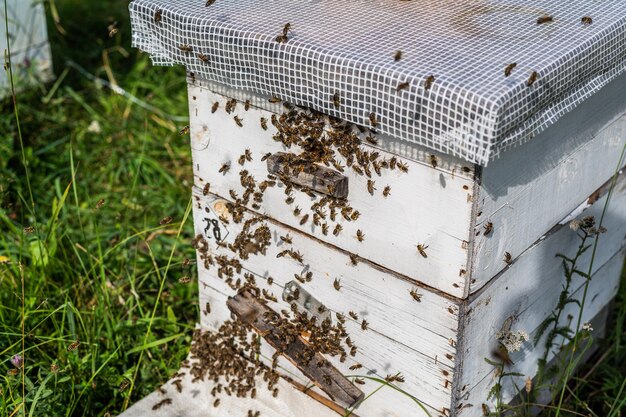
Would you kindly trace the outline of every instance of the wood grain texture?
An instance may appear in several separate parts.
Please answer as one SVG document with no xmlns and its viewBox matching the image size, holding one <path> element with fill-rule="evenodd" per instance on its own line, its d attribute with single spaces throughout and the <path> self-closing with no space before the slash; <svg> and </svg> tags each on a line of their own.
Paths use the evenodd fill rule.
<svg viewBox="0 0 626 417">
<path fill-rule="evenodd" d="M 526 249 L 609 179 L 617 167 L 620 153 L 626 141 L 626 73 L 608 85 L 578 108 L 568 114 L 534 140 L 524 146 L 508 151 L 482 171 L 479 191 L 476 196 L 476 223 L 471 241 L 472 247 L 472 260 L 470 293 L 475 293 L 507 265 L 503 261 L 504 253 L 509 252 L 515 259 Z M 486 223 L 493 224 L 493 232 L 484 236 Z"/>
<path fill-rule="evenodd" d="M 472 388 L 479 385 L 492 371 L 491 366 L 483 360 L 495 345 L 495 336 L 507 318 L 513 318 L 514 330 L 525 330 L 531 335 L 554 308 L 558 299 L 564 280 L 561 262 L 555 255 L 559 252 L 571 257 L 575 253 L 579 243 L 576 233 L 565 226 L 535 245 L 522 257 L 470 300 L 462 312 L 462 335 L 460 341 L 462 357 L 459 361 L 458 380 L 455 384 L 459 404 L 468 403 L 467 394 Z M 592 280 L 585 314 L 593 316 L 616 294 L 619 277 L 619 268 L 612 266 L 623 261 L 623 249 L 626 245 L 626 181 L 621 181 L 616 187 L 603 222 L 608 231 L 600 236 L 594 262 L 594 272 L 606 268 L 605 272 L 597 272 L 597 277 Z M 512 355 L 516 364 L 515 369 L 532 376 L 539 352 L 544 353 L 540 345 L 534 348 L 527 344 L 521 353 Z M 606 201 L 606 195 L 578 216 L 594 215 L 599 220 Z M 592 253 L 588 250 L 579 260 L 579 269 L 586 271 Z M 577 276 L 572 280 L 572 291 L 580 289 L 584 283 L 584 278 Z M 487 390 L 474 396 L 483 395 L 486 400 Z"/>
<path fill-rule="evenodd" d="M 457 172 L 452 173 L 408 160 L 409 173 L 383 170 L 380 177 L 373 173 L 376 191 L 373 197 L 368 191 L 367 178 L 348 169 L 344 172 L 350 183 L 349 204 L 361 214 L 357 221 L 347 221 L 339 214 L 336 220 L 344 229 L 336 236 L 331 232 L 326 235 L 309 219 L 305 225 L 299 225 L 303 215 L 310 214 L 311 198 L 302 192 L 294 193 L 294 203 L 287 205 L 283 186 L 266 189 L 260 211 L 280 222 L 314 236 L 319 239 L 365 258 L 424 284 L 458 297 L 463 297 L 466 278 L 462 271 L 468 271 L 468 252 L 466 243 L 469 238 L 473 180 Z M 197 100 L 190 100 L 190 114 L 199 116 L 191 118 L 191 137 L 196 185 L 201 189 L 208 181 L 214 194 L 228 198 L 232 189 L 240 195 L 243 191 L 240 184 L 239 171 L 244 168 L 259 182 L 267 178 L 267 165 L 260 159 L 265 153 L 284 152 L 283 145 L 271 139 L 276 130 L 269 121 L 271 113 L 252 107 L 246 112 L 240 102 L 231 115 L 223 111 L 227 98 L 203 88 L 190 85 L 190 94 Z M 240 167 L 236 161 L 247 148 L 251 151 L 253 160 Z M 427 259 L 417 252 L 417 244 L 427 246 Z M 223 175 L 217 171 L 226 163 L 230 163 L 231 170 Z M 260 117 L 268 119 L 268 131 L 263 130 L 260 124 Z M 361 243 L 355 236 L 360 228 L 366 236 Z M 211 114 L 210 109 L 213 102 L 220 103 L 219 110 Z M 390 195 L 385 198 L 381 193 L 388 184 L 391 188 Z M 243 127 L 239 127 L 233 120 L 234 114 L 242 120 Z M 294 207 L 302 208 L 302 214 L 298 217 L 293 214 Z M 391 157 L 380 150 L 382 157 Z"/>
</svg>

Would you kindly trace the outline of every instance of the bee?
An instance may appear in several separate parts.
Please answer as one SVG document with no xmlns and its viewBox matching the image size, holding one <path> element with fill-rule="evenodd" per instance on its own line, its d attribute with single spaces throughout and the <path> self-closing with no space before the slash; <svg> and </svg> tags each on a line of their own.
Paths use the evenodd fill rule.
<svg viewBox="0 0 626 417">
<path fill-rule="evenodd" d="M 78 340 L 76 340 L 76 341 L 72 343 L 67 347 L 67 351 L 70 352 L 76 350 L 79 346 L 81 342 Z"/>
<path fill-rule="evenodd" d="M 333 96 L 333 105 L 337 108 L 341 107 L 340 106 L 340 97 L 339 92 L 335 92 Z"/>
<path fill-rule="evenodd" d="M 211 113 L 215 113 L 218 110 L 219 106 L 219 102 L 215 102 L 212 106 Z"/>
<path fill-rule="evenodd" d="M 397 62 L 402 59 L 402 51 L 399 50 L 395 52 L 394 57 L 394 61 Z"/>
<path fill-rule="evenodd" d="M 358 255 L 356 254 L 351 254 L 349 255 L 351 262 L 351 263 L 354 267 L 355 266 L 358 264 Z"/>
<path fill-rule="evenodd" d="M 375 181 L 371 180 L 368 180 L 367 186 L 368 192 L 372 195 L 375 193 L 373 192 L 377 189 L 373 186 L 375 185 Z"/>
<path fill-rule="evenodd" d="M 233 118 L 236 123 L 239 127 L 243 127 L 242 121 L 238 116 L 234 116 L 234 118 Z"/>
<path fill-rule="evenodd" d="M 359 167 L 356 165 L 352 165 L 352 168 L 356 173 L 360 175 L 364 175 L 363 170 Z"/>
<path fill-rule="evenodd" d="M 376 114 L 373 112 L 372 111 L 369 115 L 369 119 L 370 123 L 374 128 L 377 127 L 378 123 L 377 121 Z"/>
<path fill-rule="evenodd" d="M 153 18 L 156 23 L 157 21 L 157 23 L 162 21 L 162 16 L 163 10 L 159 8 L 155 11 L 154 16 Z"/>
<path fill-rule="evenodd" d="M 120 383 L 119 388 L 119 392 L 123 392 L 127 389 L 130 384 L 128 380 L 125 379 Z"/>
<path fill-rule="evenodd" d="M 323 382 L 328 385 L 330 385 L 332 384 L 332 380 L 329 375 L 324 374 L 322 377 Z"/>
<path fill-rule="evenodd" d="M 7 375 L 12 376 L 16 376 L 18 374 L 19 370 L 17 369 L 10 369 L 7 371 Z"/>
<path fill-rule="evenodd" d="M 483 234 L 484 236 L 488 236 L 493 230 L 493 224 L 492 222 L 488 222 L 483 226 L 485 230 L 484 230 Z"/>
<path fill-rule="evenodd" d="M 354 381 L 354 383 L 361 385 L 364 385 L 365 383 L 365 381 L 361 378 L 355 378 Z"/>
<path fill-rule="evenodd" d="M 308 214 L 305 214 L 302 218 L 299 223 L 301 226 L 305 224 L 308 220 L 309 216 Z"/>
<path fill-rule="evenodd" d="M 206 302 L 205 307 L 205 312 L 207 315 L 211 313 L 211 306 L 209 302 Z"/>
<path fill-rule="evenodd" d="M 491 355 L 505 365 L 509 365 L 509 366 L 513 364 L 513 362 L 510 357 L 509 353 L 506 348 L 506 347 L 500 344 L 497 348 L 493 348 L 491 351 Z"/>
<path fill-rule="evenodd" d="M 192 52 L 193 49 L 192 46 L 191 46 L 187 44 L 182 44 L 177 47 L 182 51 L 187 53 Z"/>
<path fill-rule="evenodd" d="M 301 263 L 303 263 L 303 259 L 302 254 L 299 253 L 301 252 L 290 250 L 289 252 L 291 257 L 295 260 Z"/>
<path fill-rule="evenodd" d="M 225 107 L 226 112 L 230 114 L 235 108 L 237 103 L 236 99 L 231 99 L 227 101 Z"/>
<path fill-rule="evenodd" d="M 251 151 L 248 149 L 246 149 L 243 154 L 239 157 L 238 162 L 240 165 L 244 165 L 246 161 L 249 162 L 253 161 L 252 160 Z"/>
<path fill-rule="evenodd" d="M 191 282 L 191 277 L 189 276 L 183 276 L 177 281 L 182 284 L 187 284 Z"/>
<path fill-rule="evenodd" d="M 209 61 L 209 57 L 207 55 L 200 53 L 198 53 L 197 56 L 199 59 L 205 63 L 208 63 Z"/>
<path fill-rule="evenodd" d="M 339 279 L 335 279 L 333 283 L 333 286 L 336 291 L 340 291 L 341 287 L 340 281 Z"/>
<path fill-rule="evenodd" d="M 389 161 L 389 167 L 392 171 L 393 170 L 396 168 L 397 163 L 397 159 L 396 157 L 392 157 Z"/>
<path fill-rule="evenodd" d="M 429 246 L 421 244 L 417 244 L 417 249 L 419 253 L 423 258 L 427 258 L 426 250 Z"/>
<path fill-rule="evenodd" d="M 553 22 L 553 17 L 549 15 L 545 15 L 543 16 L 542 16 L 537 19 L 537 24 L 542 24 L 544 23 Z"/>
<path fill-rule="evenodd" d="M 370 135 L 365 138 L 367 142 L 373 145 L 378 145 L 378 140 L 374 137 Z"/>
<path fill-rule="evenodd" d="M 226 174 L 230 169 L 230 163 L 224 163 L 221 167 L 218 172 L 221 173 Z"/>
<path fill-rule="evenodd" d="M 211 184 L 207 182 L 204 186 L 202 191 L 204 196 L 208 195 L 210 191 L 210 188 Z"/>
<path fill-rule="evenodd" d="M 322 314 L 327 311 L 326 307 L 324 305 L 320 305 L 318 308 L 318 313 Z"/>
<path fill-rule="evenodd" d="M 218 407 L 220 403 L 220 399 L 219 398 L 215 400 L 213 404 L 214 407 Z M 211 0 L 209 1 L 213 1 L 215 0 Z"/>
<path fill-rule="evenodd" d="M 368 329 L 368 324 L 367 320 L 364 319 L 361 324 L 361 329 L 364 331 Z"/>
<path fill-rule="evenodd" d="M 482 408 L 482 412 L 484 417 L 488 417 L 491 414 L 490 409 L 488 405 L 484 403 L 482 403 L 481 408 Z"/>
<path fill-rule="evenodd" d="M 436 168 L 438 165 L 438 161 L 436 156 L 431 154 L 429 158 L 431 166 L 434 168 Z"/>
<path fill-rule="evenodd" d="M 430 75 L 425 79 L 424 84 L 424 89 L 427 91 L 431 88 L 436 79 L 435 79 L 434 75 Z"/>
<path fill-rule="evenodd" d="M 35 229 L 33 226 L 29 226 L 24 228 L 23 229 L 23 233 L 28 234 L 34 233 Z"/>
<path fill-rule="evenodd" d="M 173 220 L 174 219 L 170 216 L 166 216 L 158 223 L 161 225 L 165 225 L 170 224 Z"/>
<path fill-rule="evenodd" d="M 216 0 L 207 0 L 205 4 L 205 7 L 207 7 L 213 4 L 213 2 L 214 4 Z"/>
<path fill-rule="evenodd" d="M 397 165 L 398 168 L 401 172 L 406 173 L 408 172 L 408 165 L 406 163 L 402 162 L 398 162 Z"/>
<path fill-rule="evenodd" d="M 362 365 L 358 363 L 357 364 L 350 366 L 349 369 L 353 371 L 359 369 L 363 368 L 362 367 Z"/>
<path fill-rule="evenodd" d="M 344 324 L 345 322 L 345 316 L 342 314 L 338 312 L 336 312 L 336 317 L 339 323 Z"/>
<path fill-rule="evenodd" d="M 251 103 L 249 99 L 247 99 L 244 104 L 244 110 L 247 111 L 248 111 L 251 106 Z"/>
<path fill-rule="evenodd" d="M 294 216 L 299 216 L 301 214 L 301 210 L 298 205 L 297 207 L 296 205 L 296 207 L 293 212 Z M 306 220 L 305 221 L 306 223 Z"/>
<path fill-rule="evenodd" d="M 152 410 L 157 410 L 163 406 L 164 405 L 168 405 L 172 403 L 172 401 L 170 398 L 166 398 L 152 406 Z"/>
<path fill-rule="evenodd" d="M 401 83 L 396 87 L 396 91 L 400 91 L 405 89 L 409 87 L 410 85 L 410 83 L 408 82 L 405 82 Z"/>
<path fill-rule="evenodd" d="M 355 312 L 351 311 L 348 312 L 350 313 L 348 313 L 351 318 L 357 321 L 358 321 L 358 316 Z"/>
<path fill-rule="evenodd" d="M 190 129 L 189 125 L 185 126 L 180 130 L 179 135 L 181 135 L 181 136 L 189 133 Z"/>
<path fill-rule="evenodd" d="M 412 289 L 414 290 L 410 290 L 410 294 L 413 299 L 418 302 L 421 302 L 421 297 L 422 299 L 423 294 L 419 294 L 416 289 Z"/>
<path fill-rule="evenodd" d="M 329 227 L 327 223 L 323 223 L 322 226 L 322 233 L 326 236 L 327 236 L 329 231 Z"/>
<path fill-rule="evenodd" d="M 273 96 L 268 99 L 268 101 L 271 103 L 277 103 L 281 102 L 281 99 L 275 96 Z"/>
<path fill-rule="evenodd" d="M 529 87 L 533 85 L 539 77 L 539 74 L 535 71 L 533 71 L 530 76 L 526 83 L 527 86 Z"/>
<path fill-rule="evenodd" d="M 360 242 L 363 242 L 365 234 L 359 229 L 358 229 L 356 233 L 357 240 Z"/>
<path fill-rule="evenodd" d="M 284 236 L 280 236 L 280 240 L 288 244 L 292 244 L 292 239 L 289 234 L 288 234 Z"/>
<path fill-rule="evenodd" d="M 191 80 L 192 83 L 195 83 L 196 79 L 195 77 L 195 73 L 193 72 L 189 72 L 189 76 Z"/>
<path fill-rule="evenodd" d="M 385 186 L 384 190 L 383 191 L 383 195 L 384 197 L 388 197 L 390 194 L 391 187 L 389 186 Z"/>
<path fill-rule="evenodd" d="M 509 252 L 505 252 L 504 255 L 504 262 L 508 265 L 510 265 L 512 262 L 512 256 Z"/>
<path fill-rule="evenodd" d="M 261 117 L 260 120 L 260 124 L 263 130 L 267 130 L 267 119 L 263 117 Z"/>
<path fill-rule="evenodd" d="M 358 210 L 354 210 L 350 216 L 350 217 L 352 221 L 356 221 L 360 216 L 360 212 Z"/>
<path fill-rule="evenodd" d="M 509 77 L 512 73 L 513 69 L 517 66 L 517 63 L 511 63 L 506 66 L 504 72 L 505 77 Z"/>
<path fill-rule="evenodd" d="M 267 283 L 268 285 L 272 285 L 274 280 L 273 277 L 269 276 L 267 279 Z"/>
<path fill-rule="evenodd" d="M 336 224 L 334 230 L 333 229 L 333 234 L 334 236 L 338 236 L 343 229 L 343 228 L 340 224 Z"/>
<path fill-rule="evenodd" d="M 290 23 L 286 23 L 283 28 L 282 35 L 286 38 L 291 28 L 291 24 Z"/>
<path fill-rule="evenodd" d="M 107 28 L 109 35 L 110 38 L 114 37 L 119 31 L 119 29 L 115 26 L 117 26 L 117 22 L 113 22 L 115 23 L 110 24 Z"/>
<path fill-rule="evenodd" d="M 585 16 L 581 18 L 581 23 L 584 25 L 588 25 L 592 24 L 593 21 L 591 17 L 587 16 Z"/>
</svg>

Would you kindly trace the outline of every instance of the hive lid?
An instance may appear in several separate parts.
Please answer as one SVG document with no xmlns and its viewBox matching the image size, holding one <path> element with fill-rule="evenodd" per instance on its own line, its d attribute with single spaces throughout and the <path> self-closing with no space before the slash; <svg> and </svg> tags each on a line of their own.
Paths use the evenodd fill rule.
<svg viewBox="0 0 626 417">
<path fill-rule="evenodd" d="M 435 1 L 421 0 L 215 0 L 208 7 L 205 0 L 134 0 L 130 5 L 133 34 L 133 45 L 149 53 L 155 65 L 183 64 L 198 77 L 263 94 L 278 96 L 286 101 L 311 108 L 357 124 L 370 125 L 370 114 L 374 112 L 378 131 L 483 165 L 507 149 L 531 139 L 624 71 L 626 67 L 626 1 L 550 0 Z M 291 25 L 286 42 L 277 41 L 286 23 Z M 551 16 L 554 21 L 540 24 L 536 20 L 544 15 Z M 527 86 L 533 70 L 539 75 L 535 82 Z M 505 77 L 505 67 L 517 63 L 509 76 Z M 591 24 L 581 22 L 582 17 L 591 17 Z M 336 92 L 340 102 L 337 108 L 333 102 Z M 409 82 L 409 86 L 398 91 L 398 85 Z M 395 60 L 396 51 L 402 51 L 401 59 Z M 430 77 L 435 77 L 430 88 L 426 88 Z"/>
</svg>

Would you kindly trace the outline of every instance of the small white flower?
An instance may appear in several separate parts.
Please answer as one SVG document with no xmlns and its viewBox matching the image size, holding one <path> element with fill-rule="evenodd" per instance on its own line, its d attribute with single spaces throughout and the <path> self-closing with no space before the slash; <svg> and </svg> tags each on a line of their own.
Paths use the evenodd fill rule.
<svg viewBox="0 0 626 417">
<path fill-rule="evenodd" d="M 582 325 L 582 330 L 589 332 L 592 332 L 594 330 L 591 324 L 587 322 Z"/>
<path fill-rule="evenodd" d="M 569 224 L 570 229 L 574 230 L 572 231 L 577 231 L 580 227 L 581 221 L 577 219 L 573 219 Z"/>
<path fill-rule="evenodd" d="M 524 342 L 529 340 L 529 336 L 527 332 L 523 330 L 516 331 L 518 332 L 504 331 L 506 332 L 498 331 L 496 334 L 496 339 L 506 348 L 508 352 L 513 352 L 521 350 Z"/>
</svg>

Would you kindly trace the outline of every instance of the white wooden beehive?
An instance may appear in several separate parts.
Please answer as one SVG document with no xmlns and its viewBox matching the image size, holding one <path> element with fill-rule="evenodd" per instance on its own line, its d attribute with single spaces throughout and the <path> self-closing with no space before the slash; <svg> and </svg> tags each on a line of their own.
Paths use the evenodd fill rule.
<svg viewBox="0 0 626 417">
<path fill-rule="evenodd" d="M 50 48 L 47 35 L 44 9 L 43 4 L 29 1 L 17 0 L 7 0 L 8 40 L 6 31 L 2 30 L 0 34 L 0 50 L 7 50 L 7 41 L 10 42 L 11 54 L 11 59 L 13 66 L 13 72 L 16 88 L 20 88 L 27 84 L 31 84 L 35 82 L 44 82 L 50 80 L 52 76 L 52 65 Z M 0 98 L 8 95 L 10 88 L 8 72 L 3 70 L 0 74 Z M 5 21 L 4 8 L 0 12 L 0 20 Z"/>
<path fill-rule="evenodd" d="M 251 0 L 242 5 L 223 1 L 209 7 L 191 0 L 172 5 L 159 0 L 137 0 L 131 4 L 136 44 L 150 52 L 158 63 L 184 63 L 188 68 L 191 143 L 194 174 L 194 219 L 196 232 L 209 246 L 198 258 L 202 330 L 215 331 L 234 314 L 227 301 L 237 295 L 244 274 L 252 274 L 268 308 L 289 311 L 294 285 L 301 291 L 295 302 L 299 310 L 319 317 L 346 315 L 346 332 L 358 348 L 355 355 L 326 357 L 331 366 L 346 376 L 365 375 L 365 384 L 356 386 L 366 398 L 347 410 L 340 393 L 309 376 L 297 360 L 281 357 L 278 369 L 295 388 L 284 382 L 277 398 L 262 393 L 254 400 L 223 399 L 219 415 L 244 415 L 251 407 L 272 415 L 318 416 L 350 413 L 360 416 L 404 416 L 409 415 L 480 416 L 494 381 L 493 366 L 486 362 L 497 343 L 496 334 L 502 330 L 525 331 L 532 337 L 557 303 L 564 277 L 557 253 L 574 254 L 580 241 L 568 225 L 573 218 L 602 215 L 626 139 L 626 74 L 605 67 L 602 73 L 566 97 L 541 97 L 541 91 L 553 91 L 562 81 L 547 68 L 567 52 L 567 45 L 558 44 L 539 75 L 546 83 L 534 87 L 524 78 L 497 88 L 514 90 L 510 102 L 533 101 L 516 130 L 510 120 L 487 122 L 472 119 L 473 106 L 466 110 L 471 128 L 440 116 L 458 80 L 437 75 L 431 87 L 423 76 L 410 88 L 410 97 L 423 101 L 424 123 L 411 131 L 425 134 L 407 139 L 403 116 L 394 117 L 393 108 L 403 114 L 408 104 L 402 101 L 370 111 L 389 90 L 377 95 L 380 79 L 373 79 L 365 93 L 347 92 L 343 84 L 338 106 L 332 88 L 303 100 L 312 90 L 310 85 L 292 86 L 302 74 L 273 73 L 276 80 L 256 79 L 248 90 L 240 87 L 254 63 L 238 61 L 237 48 L 259 47 L 263 35 L 274 49 L 266 59 L 288 59 L 276 54 L 283 48 L 293 58 L 305 53 L 308 39 L 304 29 L 286 42 L 276 42 L 276 34 L 236 33 L 237 18 L 228 14 L 256 4 Z M 362 125 L 358 126 L 319 115 L 329 132 L 342 123 L 362 140 L 358 148 L 378 161 L 398 160 L 407 168 L 365 172 L 331 146 L 344 171 L 328 164 L 347 185 L 346 203 L 361 214 L 354 220 L 339 213 L 333 221 L 327 206 L 324 216 L 316 217 L 310 207 L 334 190 L 309 184 L 317 192 L 296 189 L 286 195 L 286 187 L 303 181 L 286 174 L 277 180 L 268 162 L 282 153 L 301 154 L 302 146 L 286 147 L 279 134 L 289 125 L 289 111 L 308 113 L 307 107 Z M 626 216 L 626 180 L 620 170 L 602 223 L 609 231 L 600 238 L 582 319 L 601 323 L 607 305 L 616 293 L 625 252 Z M 261 216 L 271 235 L 267 250 L 240 257 L 231 248 L 244 225 L 233 210 L 247 219 Z M 511 354 L 511 371 L 533 377 L 543 347 L 529 342 Z M 467 133 L 496 125 L 517 132 L 471 153 L 481 141 L 463 141 Z M 259 201 L 250 198 L 241 214 L 233 205 L 245 192 L 241 176 L 255 178 L 254 192 L 262 181 L 277 181 L 262 192 Z M 237 258 L 243 269 L 229 280 L 207 261 L 207 256 Z M 188 414 L 205 412 L 213 397 L 175 400 Z M 297 13 L 305 4 L 296 2 L 283 10 L 272 9 L 279 21 L 298 22 Z M 322 26 L 336 24 L 333 16 L 314 15 L 326 11 L 322 8 L 310 12 Z M 580 63 L 560 62 L 566 68 L 581 68 L 596 49 L 588 47 Z M 400 372 L 405 381 L 382 387 L 380 380 Z M 452 14 L 451 23 L 477 9 L 466 5 Z M 582 297 L 584 282 L 579 276 L 572 284 L 574 297 Z M 292 107 L 271 98 L 279 92 L 302 107 Z M 511 401 L 516 393 L 511 382 L 504 385 L 504 400 Z M 260 351 L 269 365 L 274 349 L 265 342 Z M 578 7 L 558 4 L 557 10 L 574 15 Z M 362 96 L 375 95 L 366 109 L 358 109 Z M 407 13 L 394 2 L 382 2 L 396 13 Z M 288 248 L 300 253 L 302 261 L 283 254 Z M 270 94 L 262 89 L 274 81 L 280 86 Z M 303 283 L 294 278 L 311 272 L 313 279 Z M 380 115 L 373 130 L 367 115 Z M 266 11 L 258 12 L 259 27 L 263 28 Z M 182 34 L 172 39 L 160 35 L 166 31 Z M 507 119 L 507 112 L 495 111 L 496 116 Z M 314 175 L 319 184 L 329 177 Z M 581 260 L 583 266 L 590 261 L 587 253 Z M 598 17 L 615 10 L 598 10 Z M 617 2 L 610 7 L 626 12 Z M 221 32 L 220 23 L 232 32 Z M 558 28 L 568 34 L 572 27 Z M 361 363 L 359 371 L 349 368 Z"/>
</svg>

